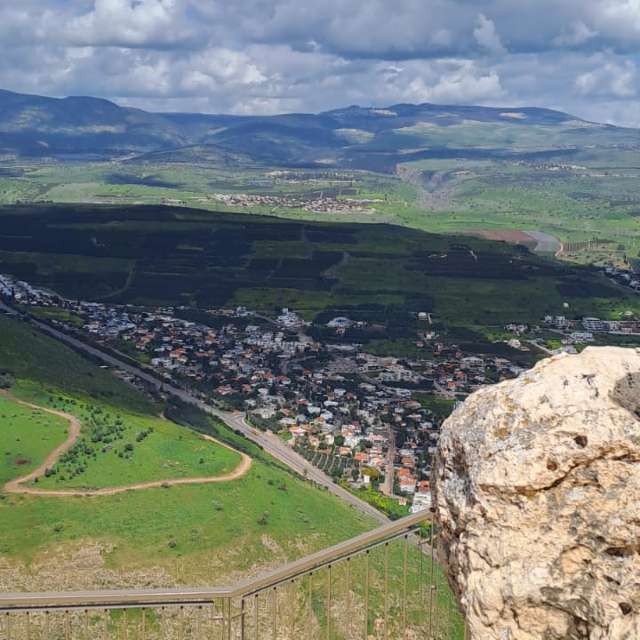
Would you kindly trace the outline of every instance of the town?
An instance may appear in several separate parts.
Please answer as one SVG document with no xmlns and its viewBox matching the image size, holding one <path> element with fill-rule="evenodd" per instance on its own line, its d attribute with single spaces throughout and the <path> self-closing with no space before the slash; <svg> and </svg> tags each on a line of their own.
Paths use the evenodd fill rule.
<svg viewBox="0 0 640 640">
<path fill-rule="evenodd" d="M 517 376 L 523 369 L 503 356 L 464 353 L 458 346 L 441 342 L 435 332 L 423 332 L 420 337 L 420 358 L 381 357 L 367 352 L 359 344 L 322 342 L 307 335 L 308 323 L 288 308 L 272 319 L 245 308 L 195 310 L 184 307 L 146 309 L 67 299 L 8 276 L 0 276 L 0 296 L 9 303 L 61 328 L 131 358 L 153 369 L 168 382 L 193 389 L 226 410 L 245 411 L 248 421 L 256 428 L 273 431 L 314 464 L 354 491 L 376 491 L 398 498 L 401 504 L 416 510 L 429 507 L 429 483 L 431 464 L 442 422 L 458 402 L 483 385 Z M 326 323 L 326 331 L 340 335 L 356 323 L 347 317 L 334 317 Z"/>
</svg>

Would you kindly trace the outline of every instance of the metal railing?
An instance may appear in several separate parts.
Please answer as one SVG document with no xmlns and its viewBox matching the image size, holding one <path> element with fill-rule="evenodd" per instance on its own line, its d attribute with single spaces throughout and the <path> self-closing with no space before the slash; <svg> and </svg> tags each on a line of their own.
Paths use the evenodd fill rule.
<svg viewBox="0 0 640 640">
<path fill-rule="evenodd" d="M 464 624 L 443 575 L 434 558 L 434 532 L 428 511 L 399 520 L 288 564 L 274 571 L 229 587 L 135 590 L 0 594 L 0 640 L 212 640 L 365 639 L 388 640 L 411 639 L 456 640 L 465 638 Z"/>
</svg>

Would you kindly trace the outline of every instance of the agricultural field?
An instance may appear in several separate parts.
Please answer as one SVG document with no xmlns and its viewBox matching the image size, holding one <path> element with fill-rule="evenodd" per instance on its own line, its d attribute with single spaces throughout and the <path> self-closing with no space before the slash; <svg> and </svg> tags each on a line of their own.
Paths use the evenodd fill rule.
<svg viewBox="0 0 640 640">
<path fill-rule="evenodd" d="M 23 163 L 9 176 L 0 175 L 0 205 L 27 202 L 90 203 L 128 206 L 141 204 L 191 207 L 219 212 L 256 214 L 299 220 L 337 222 L 392 223 L 436 233 L 487 235 L 535 247 L 538 243 L 516 238 L 530 232 L 546 234 L 553 242 L 549 245 L 540 244 L 537 251 L 557 253 L 561 259 L 585 264 L 612 261 L 622 263 L 639 258 L 640 232 L 638 213 L 640 205 L 640 170 L 634 162 L 635 152 L 619 148 L 598 148 L 575 150 L 567 157 L 521 158 L 482 156 L 475 147 L 462 147 L 451 157 L 430 157 L 411 160 L 400 157 L 394 173 L 377 173 L 363 169 L 289 170 L 256 167 L 238 168 L 198 164 L 150 162 L 138 163 Z M 126 269 L 126 265 L 103 262 L 104 268 Z"/>
<path fill-rule="evenodd" d="M 91 163 L 67 163 L 39 162 L 31 164 L 21 163 L 11 176 L 3 176 L 0 167 L 0 205 L 27 202 L 88 203 L 131 206 L 138 204 L 183 206 L 226 212 L 250 213 L 305 220 L 376 222 L 394 221 L 398 212 L 414 210 L 415 190 L 394 176 L 359 170 L 282 170 L 266 168 L 234 168 L 193 164 L 152 162 L 132 163 L 95 162 Z M 352 201 L 362 202 L 356 207 Z"/>
<path fill-rule="evenodd" d="M 547 234 L 554 241 L 549 246 L 565 260 L 587 264 L 613 260 L 620 263 L 637 258 L 640 251 L 640 229 L 638 221 L 640 169 L 634 165 L 632 154 L 622 149 L 575 152 L 570 159 L 550 160 L 464 157 L 423 159 L 399 162 L 395 176 L 363 170 L 277 170 L 257 168 L 235 168 L 169 163 L 118 164 L 110 163 L 39 163 L 23 166 L 15 177 L 0 177 L 0 203 L 43 202 L 115 204 L 128 206 L 138 204 L 183 206 L 229 213 L 250 213 L 299 220 L 319 220 L 333 222 L 392 223 L 437 233 L 482 234 L 513 242 L 524 242 L 516 236 L 530 232 Z M 104 262 L 104 268 L 127 266 Z M 356 201 L 364 204 L 349 207 L 347 203 Z M 524 240 L 533 249 L 538 243 Z M 543 252 L 551 250 L 541 244 L 539 250 Z"/>
<path fill-rule="evenodd" d="M 538 250 L 555 252 L 561 242 L 560 258 L 581 263 L 636 260 L 640 251 L 638 158 L 639 130 L 599 124 L 547 109 L 525 108 L 515 111 L 474 106 L 394 105 L 385 110 L 351 107 L 318 114 L 286 114 L 270 117 L 136 113 L 134 120 L 143 119 L 148 136 L 131 127 L 130 112 L 113 104 L 110 113 L 122 122 L 118 138 L 102 138 L 85 129 L 78 139 L 58 134 L 73 129 L 73 122 L 93 121 L 98 131 L 103 121 L 102 104 L 86 99 L 82 105 L 4 92 L 1 122 L 10 128 L 20 121 L 24 136 L 4 140 L 0 180 L 0 204 L 44 202 L 112 204 L 121 206 L 162 204 L 227 212 L 249 213 L 304 220 L 398 224 L 427 231 L 461 234 L 493 232 L 542 233 L 555 240 Z M 48 113 L 47 117 L 35 118 L 33 113 Z"/>
<path fill-rule="evenodd" d="M 558 239 L 563 244 L 558 257 L 574 262 L 599 263 L 611 260 L 621 263 L 637 259 L 640 251 L 640 224 L 638 218 L 640 202 L 640 168 L 636 165 L 637 153 L 619 149 L 574 152 L 569 159 L 537 161 L 494 160 L 490 159 L 420 160 L 402 165 L 400 171 L 416 187 L 418 201 L 428 214 L 428 230 L 448 233 L 491 232 L 504 230 L 544 232 Z M 421 226 L 417 219 L 413 226 Z"/>
<path fill-rule="evenodd" d="M 313 465 L 322 470 L 331 477 L 339 478 L 354 465 L 351 460 L 341 457 L 333 446 L 329 451 L 323 452 L 301 445 L 295 447 L 295 450 L 312 463 Z"/>
<path fill-rule="evenodd" d="M 316 223 L 170 207 L 57 206 L 47 205 L 0 208 L 0 270 L 69 297 L 141 305 L 168 305 L 199 309 L 243 305 L 272 317 L 283 307 L 292 308 L 320 326 L 337 314 L 369 322 L 368 329 L 347 337 L 365 343 L 383 340 L 390 344 L 414 336 L 419 327 L 415 313 L 429 311 L 438 329 L 469 327 L 484 333 L 510 322 L 536 322 L 548 314 L 617 318 L 627 311 L 640 312 L 640 300 L 629 290 L 618 287 L 590 268 L 567 265 L 532 254 L 525 248 L 478 238 L 435 235 L 398 226 Z M 52 258 L 64 255 L 56 269 L 51 268 Z"/>
<path fill-rule="evenodd" d="M 45 497 L 0 491 L 0 590 L 83 588 L 132 585 L 223 582 L 350 537 L 372 526 L 372 522 L 331 496 L 290 474 L 257 448 L 209 417 L 181 407 L 165 407 L 170 423 L 156 418 L 162 406 L 59 343 L 32 330 L 29 325 L 0 316 L 0 367 L 14 397 L 43 407 L 36 411 L 2 397 L 0 418 L 3 457 L 0 468 L 5 481 L 25 474 L 39 464 L 50 448 L 66 438 L 67 423 L 43 412 L 54 407 L 91 419 L 90 406 L 101 425 L 120 415 L 133 434 L 148 424 L 155 430 L 140 443 L 135 442 L 132 460 L 124 460 L 115 454 L 99 454 L 87 463 L 88 482 L 80 475 L 57 484 L 54 476 L 33 485 L 39 488 L 68 486 L 103 485 L 110 481 L 133 481 L 159 474 L 159 480 L 176 471 L 162 465 L 158 456 L 180 457 L 184 471 L 201 476 L 200 455 L 206 455 L 197 432 L 204 432 L 232 447 L 236 453 L 208 441 L 210 473 L 235 466 L 241 452 L 253 458 L 250 470 L 238 479 L 219 483 L 160 487 L 98 497 Z M 128 462 L 140 469 L 126 471 Z M 14 429 L 21 429 L 18 442 Z"/>
</svg>

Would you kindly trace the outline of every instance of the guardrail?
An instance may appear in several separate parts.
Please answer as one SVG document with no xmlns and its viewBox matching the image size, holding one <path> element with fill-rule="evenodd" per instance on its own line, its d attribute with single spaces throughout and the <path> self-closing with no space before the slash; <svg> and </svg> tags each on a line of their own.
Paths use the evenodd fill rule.
<svg viewBox="0 0 640 640">
<path fill-rule="evenodd" d="M 458 640 L 465 637 L 464 624 L 441 571 L 434 559 L 434 534 L 429 512 L 422 511 L 288 564 L 276 570 L 229 587 L 162 589 L 0 594 L 0 640 L 158 640 L 162 638 L 184 640 L 307 639 L 343 640 L 362 639 L 396 640 L 414 638 Z"/>
</svg>

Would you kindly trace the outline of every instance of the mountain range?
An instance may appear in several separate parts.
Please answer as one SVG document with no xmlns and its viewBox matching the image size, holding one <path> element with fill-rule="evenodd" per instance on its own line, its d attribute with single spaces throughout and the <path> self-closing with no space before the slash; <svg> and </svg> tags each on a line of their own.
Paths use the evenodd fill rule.
<svg viewBox="0 0 640 640">
<path fill-rule="evenodd" d="M 101 159 L 130 157 L 132 161 L 157 160 L 168 162 L 203 162 L 226 165 L 313 166 L 368 169 L 389 172 L 399 163 L 422 158 L 530 158 L 568 156 L 589 147 L 636 147 L 640 145 L 640 131 L 589 122 L 563 112 L 540 108 L 503 108 L 422 104 L 398 104 L 383 108 L 349 107 L 316 114 L 295 113 L 270 116 L 244 116 L 186 113 L 154 113 L 119 105 L 104 99 L 88 97 L 51 98 L 0 90 L 0 157 L 15 158 Z"/>
</svg>

